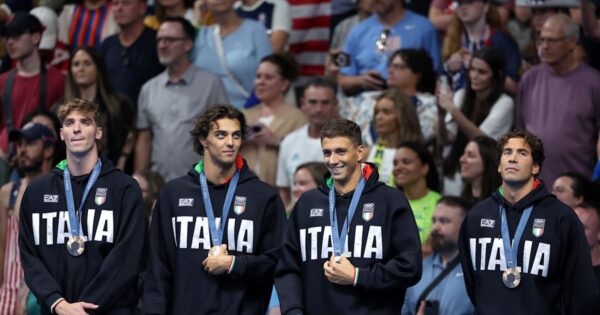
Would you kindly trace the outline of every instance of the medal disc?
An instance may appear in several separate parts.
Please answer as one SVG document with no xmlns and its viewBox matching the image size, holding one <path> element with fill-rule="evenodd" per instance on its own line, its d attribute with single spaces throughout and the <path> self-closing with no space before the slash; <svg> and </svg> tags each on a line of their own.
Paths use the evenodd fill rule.
<svg viewBox="0 0 600 315">
<path fill-rule="evenodd" d="M 67 245 L 66 245 L 68 253 L 73 256 L 78 256 L 82 255 L 85 249 L 85 242 L 82 236 L 72 236 L 68 238 Z"/>
<path fill-rule="evenodd" d="M 217 256 L 223 254 L 222 252 L 222 248 L 219 246 L 212 246 L 214 247 L 210 248 L 208 256 Z"/>
<path fill-rule="evenodd" d="M 520 285 L 521 277 L 520 270 L 516 268 L 507 268 L 502 275 L 502 280 L 504 285 L 508 288 L 513 289 L 511 288 L 515 288 Z"/>
</svg>

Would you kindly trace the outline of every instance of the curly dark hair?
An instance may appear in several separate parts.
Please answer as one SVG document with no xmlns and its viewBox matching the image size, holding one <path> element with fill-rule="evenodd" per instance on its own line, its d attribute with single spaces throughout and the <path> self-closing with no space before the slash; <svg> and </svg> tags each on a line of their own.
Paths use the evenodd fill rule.
<svg viewBox="0 0 600 315">
<path fill-rule="evenodd" d="M 528 131 L 520 129 L 516 129 L 508 132 L 502 136 L 498 142 L 498 161 L 500 161 L 505 146 L 509 140 L 515 138 L 519 138 L 524 139 L 526 143 L 530 146 L 531 150 L 532 157 L 534 164 L 539 167 L 539 172 L 533 176 L 537 178 L 541 174 L 542 170 L 543 163 L 545 159 L 544 147 L 541 139 L 532 133 Z"/>
<path fill-rule="evenodd" d="M 231 105 L 223 104 L 217 104 L 209 108 L 198 117 L 195 121 L 193 130 L 190 133 L 193 140 L 195 152 L 202 156 L 204 155 L 204 148 L 200 141 L 202 139 L 206 139 L 211 128 L 211 124 L 216 122 L 218 120 L 225 118 L 239 121 L 242 137 L 244 140 L 246 133 L 247 125 L 245 117 L 238 109 Z"/>
</svg>

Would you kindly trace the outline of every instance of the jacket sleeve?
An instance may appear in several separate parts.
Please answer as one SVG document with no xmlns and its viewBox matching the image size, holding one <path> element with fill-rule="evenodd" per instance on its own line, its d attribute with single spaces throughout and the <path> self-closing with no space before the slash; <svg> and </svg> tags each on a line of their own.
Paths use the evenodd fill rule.
<svg viewBox="0 0 600 315">
<path fill-rule="evenodd" d="M 281 252 L 281 256 L 277 266 L 275 278 L 275 284 L 280 301 L 281 314 L 301 314 L 304 306 L 301 258 L 300 252 L 298 228 L 297 207 L 294 207 L 290 218 L 287 224 L 287 228 L 285 234 Z"/>
<path fill-rule="evenodd" d="M 389 230 L 393 233 L 392 238 L 392 256 L 389 260 L 366 267 L 358 268 L 358 280 L 356 286 L 361 288 L 372 289 L 407 288 L 415 284 L 420 280 L 422 271 L 421 246 L 418 231 L 413 213 L 407 200 L 402 194 L 399 198 L 390 198 L 390 205 L 395 208 L 392 213 L 391 226 Z"/>
<path fill-rule="evenodd" d="M 166 314 L 168 302 L 170 298 L 171 286 L 171 269 L 168 258 L 169 254 L 167 248 L 167 244 L 176 244 L 169 213 L 171 213 L 168 202 L 167 192 L 164 189 L 159 198 L 153 211 L 153 215 L 150 229 L 149 242 L 149 255 L 143 294 L 142 308 L 143 314 Z"/>
<path fill-rule="evenodd" d="M 459 255 L 464 277 L 465 287 L 468 295 L 474 306 L 475 304 L 475 289 L 474 272 L 470 250 L 468 232 L 470 218 L 468 214 L 463 221 L 460 231 L 458 247 L 459 247 Z"/>
<path fill-rule="evenodd" d="M 286 221 L 285 208 L 278 194 L 273 190 L 272 196 L 268 200 L 262 216 L 261 229 L 259 238 L 257 242 L 256 254 L 236 256 L 234 265 L 230 275 L 233 278 L 243 279 L 245 281 L 253 283 L 263 283 L 267 280 L 271 286 L 273 283 L 274 272 L 281 247 L 281 240 L 284 232 Z"/>
<path fill-rule="evenodd" d="M 573 211 L 563 219 L 560 226 L 562 243 L 561 247 L 561 268 L 564 308 L 565 314 L 600 314 L 600 297 L 592 266 L 590 252 L 584 232 L 583 226 Z"/>
<path fill-rule="evenodd" d="M 124 187 L 121 197 L 121 209 L 113 209 L 118 213 L 120 221 L 115 234 L 114 246 L 103 262 L 96 275 L 82 292 L 80 301 L 90 302 L 100 306 L 97 312 L 101 312 L 107 308 L 114 307 L 116 302 L 133 288 L 136 288 L 142 268 L 145 255 L 145 237 L 147 226 L 146 216 L 140 188 L 134 181 Z"/>
<path fill-rule="evenodd" d="M 19 247 L 21 260 L 25 281 L 27 285 L 34 294 L 44 309 L 50 310 L 51 306 L 62 297 L 63 292 L 59 284 L 46 267 L 45 262 L 41 260 L 37 253 L 35 243 L 33 237 L 33 230 L 31 218 L 31 212 L 29 202 L 35 198 L 30 198 L 30 188 L 25 191 L 21 204 L 19 217 Z"/>
</svg>

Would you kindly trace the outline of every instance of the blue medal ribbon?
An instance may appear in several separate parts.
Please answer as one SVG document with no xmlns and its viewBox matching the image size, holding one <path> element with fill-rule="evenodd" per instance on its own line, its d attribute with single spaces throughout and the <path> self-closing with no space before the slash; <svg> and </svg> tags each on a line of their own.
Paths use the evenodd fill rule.
<svg viewBox="0 0 600 315">
<path fill-rule="evenodd" d="M 533 208 L 533 205 L 525 209 L 521 217 L 516 231 L 513 240 L 512 247 L 511 245 L 506 213 L 504 206 L 500 206 L 501 216 L 501 233 L 503 241 L 504 251 L 505 256 L 506 260 L 507 268 L 515 268 L 517 264 L 517 254 L 520 242 L 520 240 Z"/>
<path fill-rule="evenodd" d="M 75 208 L 72 188 L 71 183 L 71 178 L 69 168 L 65 167 L 63 176 L 64 180 L 65 191 L 68 211 L 71 236 L 81 236 L 81 229 L 80 231 L 81 224 L 80 220 L 82 217 L 82 211 L 84 204 L 91 189 L 97 180 L 99 176 L 102 165 L 101 159 L 98 159 L 89 179 L 84 191 L 79 208 L 75 213 Z"/>
<path fill-rule="evenodd" d="M 330 221 L 332 232 L 332 239 L 335 256 L 340 256 L 343 254 L 346 238 L 348 234 L 348 222 L 352 220 L 360 198 L 365 185 L 365 179 L 362 175 L 352 197 L 347 216 L 344 222 L 341 233 L 339 231 L 336 212 L 335 205 L 335 188 L 333 184 L 331 185 L 329 195 L 329 209 Z"/>
<path fill-rule="evenodd" d="M 225 223 L 227 219 L 229 210 L 238 181 L 239 177 L 239 172 L 236 170 L 234 175 L 229 184 L 224 203 L 219 227 L 217 227 L 213 209 L 209 194 L 207 181 L 204 170 L 199 173 L 199 178 L 205 210 L 207 214 L 211 238 L 213 246 L 220 246 L 222 242 L 222 239 Z"/>
</svg>

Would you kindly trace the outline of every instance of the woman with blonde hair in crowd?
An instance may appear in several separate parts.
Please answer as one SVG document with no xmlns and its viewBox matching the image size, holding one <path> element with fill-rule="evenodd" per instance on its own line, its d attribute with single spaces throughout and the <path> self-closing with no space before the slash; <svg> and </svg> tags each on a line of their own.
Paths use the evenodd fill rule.
<svg viewBox="0 0 600 315">
<path fill-rule="evenodd" d="M 260 104 L 245 111 L 245 115 L 249 128 L 246 141 L 241 151 L 249 166 L 257 175 L 260 179 L 274 186 L 276 182 L 277 165 L 280 141 L 289 133 L 306 124 L 306 117 L 298 108 L 289 104 L 285 100 L 285 94 L 291 86 L 298 74 L 298 65 L 293 56 L 273 54 L 263 58 L 259 64 L 254 82 L 254 89 Z"/>
<path fill-rule="evenodd" d="M 100 122 L 103 126 L 105 135 L 100 144 L 101 152 L 119 168 L 123 171 L 128 158 L 133 148 L 133 126 L 135 119 L 135 112 L 133 104 L 124 96 L 113 92 L 110 87 L 102 58 L 94 48 L 83 46 L 76 49 L 72 54 L 66 81 L 64 98 L 68 100 L 74 98 L 81 98 L 98 104 L 101 111 L 105 113 L 106 121 Z"/>
<path fill-rule="evenodd" d="M 376 100 L 373 117 L 373 129 L 377 136 L 374 146 L 370 150 L 367 161 L 372 162 L 378 167 L 379 171 L 380 181 L 390 186 L 394 186 L 392 171 L 394 156 L 399 145 L 404 142 L 409 141 L 422 142 L 423 138 L 416 110 L 410 98 L 397 89 L 390 89 L 383 92 Z M 370 130 L 363 130 L 363 137 L 370 136 Z"/>
</svg>

